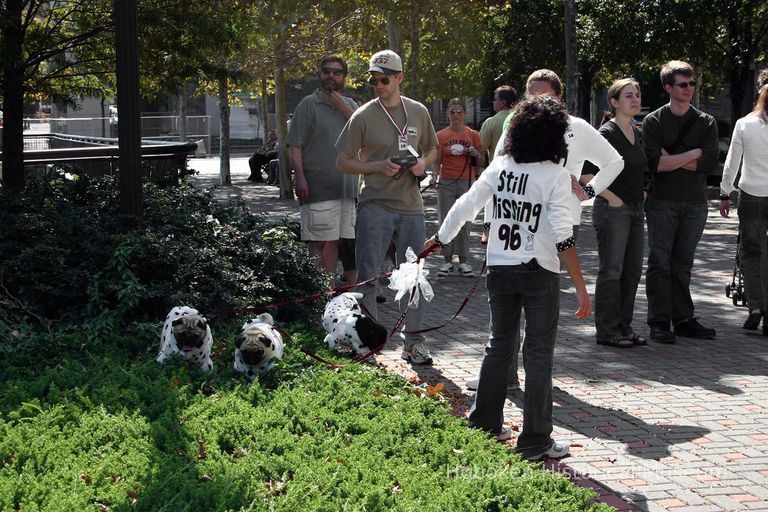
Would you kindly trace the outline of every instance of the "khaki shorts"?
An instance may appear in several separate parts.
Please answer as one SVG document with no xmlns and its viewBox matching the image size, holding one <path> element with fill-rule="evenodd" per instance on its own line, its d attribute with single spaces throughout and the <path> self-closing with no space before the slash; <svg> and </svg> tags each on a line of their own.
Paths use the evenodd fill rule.
<svg viewBox="0 0 768 512">
<path fill-rule="evenodd" d="M 356 203 L 354 199 L 345 198 L 306 204 L 300 206 L 301 239 L 305 241 L 331 241 L 343 238 L 355 238 Z"/>
</svg>

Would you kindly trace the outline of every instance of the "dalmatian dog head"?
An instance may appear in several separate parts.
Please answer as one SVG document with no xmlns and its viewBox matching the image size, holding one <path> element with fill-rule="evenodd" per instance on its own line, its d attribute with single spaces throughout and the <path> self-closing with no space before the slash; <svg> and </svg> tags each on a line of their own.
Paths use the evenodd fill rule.
<svg viewBox="0 0 768 512">
<path fill-rule="evenodd" d="M 351 348 L 357 355 L 363 355 L 384 344 L 387 338 L 387 330 L 373 319 L 362 313 L 358 300 L 364 296 L 360 293 L 346 292 L 335 297 L 328 302 L 324 311 L 322 321 L 327 334 L 324 341 L 329 348 L 346 347 Z"/>
<path fill-rule="evenodd" d="M 167 315 L 161 336 L 160 350 L 156 360 L 162 364 L 174 353 L 181 354 L 184 359 L 191 364 L 198 366 L 201 370 L 208 371 L 213 370 L 213 364 L 211 358 L 211 351 L 213 340 L 206 318 L 195 309 L 187 307 L 174 307 Z"/>
<path fill-rule="evenodd" d="M 274 322 L 270 314 L 264 313 L 245 322 L 236 340 L 235 360 L 234 365 L 235 369 L 244 374 L 249 380 L 253 380 L 258 375 L 264 375 L 283 357 L 284 343 L 280 334 L 273 326 Z"/>
</svg>

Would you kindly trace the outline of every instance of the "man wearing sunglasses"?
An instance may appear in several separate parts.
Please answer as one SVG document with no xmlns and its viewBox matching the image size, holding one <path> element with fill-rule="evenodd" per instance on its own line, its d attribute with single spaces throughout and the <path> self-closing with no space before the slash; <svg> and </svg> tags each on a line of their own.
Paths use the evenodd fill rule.
<svg viewBox="0 0 768 512">
<path fill-rule="evenodd" d="M 706 178 L 718 165 L 718 134 L 715 118 L 692 107 L 691 101 L 697 84 L 692 67 L 684 61 L 671 61 L 663 65 L 660 75 L 662 84 L 670 98 L 670 102 L 648 115 L 644 120 L 642 128 L 643 143 L 652 180 L 645 209 L 648 229 L 649 254 L 646 275 L 646 291 L 648 303 L 648 322 L 652 339 L 660 343 L 674 343 L 676 336 L 707 339 L 716 337 L 716 330 L 702 326 L 694 316 L 694 308 L 689 288 L 695 251 L 705 225 L 708 212 Z"/>
<path fill-rule="evenodd" d="M 397 265 L 405 262 L 406 249 L 410 247 L 417 252 L 423 247 L 426 229 L 423 204 L 419 189 L 420 178 L 425 175 L 425 168 L 436 161 L 437 139 L 431 119 L 425 106 L 400 94 L 400 86 L 404 79 L 401 57 L 391 50 L 376 52 L 370 59 L 369 82 L 377 97 L 356 110 L 347 123 L 336 144 L 338 151 L 337 168 L 340 173 L 361 175 L 361 182 L 356 228 L 356 262 L 359 281 L 367 280 L 377 275 L 382 261 L 391 242 L 395 244 Z M 421 334 L 401 333 L 405 343 L 402 358 L 414 364 L 430 364 L 432 359 Z M 409 306 L 404 322 L 404 331 L 421 330 L 426 302 L 422 299 L 417 307 Z M 364 293 L 363 303 L 375 319 L 377 312 L 374 282 L 360 287 L 359 291 Z M 402 166 L 392 160 L 415 158 L 415 164 Z"/>
<path fill-rule="evenodd" d="M 308 242 L 308 249 L 311 256 L 315 256 L 317 265 L 331 275 L 336 275 L 337 258 L 341 257 L 347 282 L 355 282 L 354 240 L 355 204 L 358 188 L 358 176 L 343 175 L 335 171 L 337 152 L 334 146 L 339 134 L 357 106 L 353 100 L 340 94 L 345 84 L 348 69 L 345 60 L 337 54 L 328 54 L 320 60 L 319 68 L 320 88 L 301 100 L 294 112 L 287 140 L 295 170 L 295 190 L 300 206 L 301 239 Z"/>
</svg>

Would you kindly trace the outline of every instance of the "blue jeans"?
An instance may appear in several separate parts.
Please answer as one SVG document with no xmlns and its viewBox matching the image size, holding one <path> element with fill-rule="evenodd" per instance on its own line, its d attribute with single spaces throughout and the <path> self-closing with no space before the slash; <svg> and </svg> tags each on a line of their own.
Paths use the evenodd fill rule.
<svg viewBox="0 0 768 512">
<path fill-rule="evenodd" d="M 695 251 L 706 223 L 708 207 L 706 201 L 697 202 L 675 201 L 650 198 L 646 204 L 646 214 L 648 229 L 649 252 L 646 275 L 646 292 L 648 304 L 648 325 L 652 327 L 669 328 L 670 322 L 674 325 L 694 317 L 694 307 L 690 294 L 689 286 Z"/>
<path fill-rule="evenodd" d="M 392 241 L 396 245 L 395 262 L 397 266 L 406 261 L 405 255 L 406 249 L 410 246 L 416 254 L 420 253 L 424 246 L 426 231 L 424 214 L 399 214 L 386 209 L 374 202 L 370 201 L 358 206 L 355 230 L 356 237 L 355 250 L 358 281 L 364 281 L 379 274 L 381 264 Z M 420 297 L 418 308 L 408 307 L 404 322 L 403 329 L 407 331 L 421 330 L 427 301 Z M 358 287 L 357 291 L 364 294 L 362 302 L 375 319 L 377 315 L 377 310 L 375 281 Z M 418 342 L 423 342 L 424 338 L 423 334 L 405 334 L 401 333 L 405 346 L 409 347 Z M 406 294 L 401 300 L 401 308 L 405 308 L 411 294 Z"/>
<path fill-rule="evenodd" d="M 519 349 L 514 352 L 511 364 L 510 364 L 508 376 L 508 385 L 514 385 L 518 387 L 520 385 L 518 373 L 519 363 Z M 575 241 L 578 241 L 579 225 L 573 225 L 573 236 Z M 525 322 L 525 317 L 523 317 L 522 323 L 522 327 L 524 330 Z M 518 331 L 518 347 L 519 345 L 519 329 Z"/>
<path fill-rule="evenodd" d="M 559 275 L 542 268 L 536 261 L 512 266 L 489 266 L 486 280 L 491 316 L 491 330 L 481 367 L 477 393 L 469 415 L 470 424 L 490 432 L 499 432 L 503 423 L 503 408 L 507 393 L 508 374 L 514 356 L 519 349 L 520 339 L 519 335 L 521 310 L 525 311 L 526 320 L 523 350 L 523 362 L 526 375 L 522 431 L 517 441 L 517 451 L 525 455 L 533 455 L 549 448 L 552 444 L 552 376 L 555 340 L 559 313 Z"/>
<path fill-rule="evenodd" d="M 439 216 L 439 224 L 442 224 L 448 212 L 455 202 L 459 198 L 468 191 L 470 184 L 465 178 L 458 180 L 443 180 L 438 182 L 437 187 L 437 200 Z M 441 253 L 449 262 L 451 257 L 455 255 L 466 259 L 470 253 L 470 222 L 466 222 L 462 227 L 456 237 L 445 247 L 441 249 Z"/>
<path fill-rule="evenodd" d="M 597 196 L 594 202 L 592 214 L 592 222 L 595 229 L 598 244 L 599 266 L 596 283 L 594 308 L 597 340 L 608 340 L 628 337 L 633 334 L 632 324 L 636 292 L 642 273 L 644 250 L 644 206 L 642 202 L 634 204 L 625 204 L 619 207 L 610 207 L 607 200 Z"/>
<path fill-rule="evenodd" d="M 740 240 L 740 261 L 744 278 L 744 282 L 747 304 L 750 310 L 758 310 L 768 311 L 768 304 L 766 300 L 766 293 L 768 289 L 768 274 L 766 267 L 766 259 L 768 255 L 766 251 L 766 238 L 768 238 L 768 197 L 753 196 L 741 190 L 739 197 L 738 209 Z"/>
</svg>

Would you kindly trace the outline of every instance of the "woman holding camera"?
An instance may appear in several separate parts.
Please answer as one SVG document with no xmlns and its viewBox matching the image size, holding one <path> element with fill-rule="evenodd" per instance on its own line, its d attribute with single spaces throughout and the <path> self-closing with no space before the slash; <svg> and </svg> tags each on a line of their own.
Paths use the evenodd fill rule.
<svg viewBox="0 0 768 512">
<path fill-rule="evenodd" d="M 446 215 L 457 199 L 467 192 L 476 177 L 477 167 L 485 165 L 485 152 L 478 132 L 467 127 L 464 120 L 466 111 L 464 103 L 460 98 L 454 98 L 448 102 L 448 114 L 450 125 L 437 133 L 439 145 L 438 160 L 439 169 L 437 187 L 439 221 L 443 221 Z M 445 261 L 438 271 L 438 276 L 460 275 L 466 277 L 474 276 L 473 269 L 467 262 L 469 251 L 469 222 L 467 222 L 452 243 L 443 249 Z M 459 260 L 458 268 L 454 268 L 452 261 L 454 255 L 458 256 Z"/>
<path fill-rule="evenodd" d="M 644 253 L 644 185 L 647 163 L 640 132 L 632 123 L 633 116 L 639 112 L 641 107 L 641 96 L 638 82 L 631 78 L 615 80 L 608 90 L 610 109 L 599 132 L 618 152 L 624 160 L 624 169 L 606 190 L 595 198 L 592 215 L 598 244 L 599 266 L 595 291 L 595 306 L 596 340 L 598 344 L 616 348 L 630 348 L 648 343 L 644 338 L 635 333 L 631 325 L 633 317 L 636 292 L 641 277 Z"/>
</svg>

